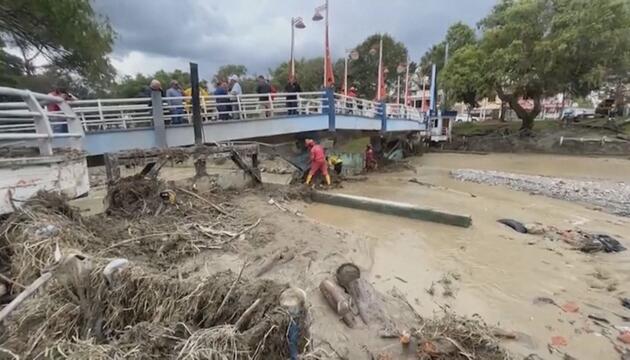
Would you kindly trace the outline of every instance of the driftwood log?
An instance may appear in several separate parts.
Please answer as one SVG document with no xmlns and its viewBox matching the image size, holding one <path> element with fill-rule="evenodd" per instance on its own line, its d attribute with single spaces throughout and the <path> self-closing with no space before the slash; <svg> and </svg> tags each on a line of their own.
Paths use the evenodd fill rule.
<svg viewBox="0 0 630 360">
<path fill-rule="evenodd" d="M 287 247 L 279 250 L 274 253 L 271 257 L 264 261 L 256 273 L 256 277 L 259 277 L 263 275 L 273 268 L 277 263 L 285 263 L 292 260 L 295 256 L 294 250 L 293 252 Z"/>
<path fill-rule="evenodd" d="M 319 287 L 320 291 L 330 306 L 342 319 L 346 325 L 352 328 L 356 323 L 354 316 L 351 311 L 350 299 L 342 288 L 335 283 L 334 281 L 326 279 L 321 282 Z"/>
</svg>

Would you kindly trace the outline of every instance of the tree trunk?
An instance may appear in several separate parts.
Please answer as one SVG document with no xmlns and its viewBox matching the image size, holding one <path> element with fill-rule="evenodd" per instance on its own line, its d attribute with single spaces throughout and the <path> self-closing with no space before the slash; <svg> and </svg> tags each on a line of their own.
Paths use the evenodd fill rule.
<svg viewBox="0 0 630 360">
<path fill-rule="evenodd" d="M 502 89 L 497 89 L 497 93 L 499 97 L 502 101 L 507 102 L 510 107 L 516 114 L 518 118 L 522 120 L 521 130 L 521 134 L 525 136 L 530 136 L 533 128 L 535 119 L 540 113 L 542 109 L 541 96 L 536 96 L 533 98 L 534 106 L 532 110 L 528 111 L 520 105 L 518 97 L 512 94 L 507 94 L 502 91 Z"/>
<path fill-rule="evenodd" d="M 501 101 L 500 113 L 499 118 L 500 122 L 506 122 L 505 116 L 506 114 L 506 103 L 505 101 Z"/>
</svg>

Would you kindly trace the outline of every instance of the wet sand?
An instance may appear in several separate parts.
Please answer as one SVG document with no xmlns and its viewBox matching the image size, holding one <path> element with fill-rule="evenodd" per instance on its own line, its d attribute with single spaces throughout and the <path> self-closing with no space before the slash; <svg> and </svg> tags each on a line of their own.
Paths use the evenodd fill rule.
<svg viewBox="0 0 630 360">
<path fill-rule="evenodd" d="M 575 178 L 603 179 L 621 181 L 630 179 L 630 161 L 624 159 L 531 155 L 485 155 L 429 154 L 411 161 L 418 173 L 408 172 L 371 175 L 367 182 L 348 184 L 339 192 L 417 204 L 473 216 L 473 227 L 464 229 L 318 204 L 306 206 L 305 214 L 323 223 L 364 235 L 373 255 L 369 275 L 379 290 L 386 292 L 395 286 L 403 291 L 419 313 L 429 316 L 446 305 L 461 315 L 473 316 L 478 313 L 487 323 L 524 334 L 517 340 L 504 343 L 510 350 L 521 355 L 535 353 L 544 358 L 557 359 L 562 355 L 550 355 L 546 347 L 552 336 L 560 335 L 568 339 L 568 346 L 560 349 L 578 359 L 618 359 L 619 355 L 606 335 L 614 340 L 619 332 L 598 327 L 586 316 L 593 314 L 607 318 L 614 325 L 627 325 L 615 313 L 630 316 L 630 311 L 622 307 L 617 298 L 630 295 L 630 264 L 627 260 L 628 253 L 587 255 L 571 249 L 566 245 L 545 240 L 540 236 L 521 235 L 495 221 L 500 218 L 513 218 L 525 222 L 536 221 L 563 229 L 578 227 L 585 230 L 610 234 L 630 248 L 630 219 L 591 210 L 579 204 L 480 184 L 465 183 L 450 179 L 448 173 L 451 169 L 467 168 Z M 580 307 L 579 313 L 566 313 L 552 305 L 534 305 L 533 299 L 540 296 L 553 298 L 559 305 L 574 300 Z M 443 286 L 437 282 L 447 274 L 453 279 L 454 297 L 443 297 Z M 424 186 L 408 182 L 410 178 L 445 187 L 449 190 Z M 435 292 L 433 296 L 426 291 L 433 285 Z"/>
</svg>

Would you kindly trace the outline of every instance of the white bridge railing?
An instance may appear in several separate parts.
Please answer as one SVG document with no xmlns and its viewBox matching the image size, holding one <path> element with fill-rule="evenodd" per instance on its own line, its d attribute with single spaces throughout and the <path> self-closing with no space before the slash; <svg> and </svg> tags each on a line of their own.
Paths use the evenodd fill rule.
<svg viewBox="0 0 630 360">
<path fill-rule="evenodd" d="M 0 102 L 0 146 L 22 145 L 26 143 L 31 144 L 35 141 L 38 145 L 40 154 L 44 156 L 49 156 L 53 154 L 52 139 L 57 138 L 71 138 L 70 145 L 73 149 L 82 150 L 82 144 L 81 139 L 84 135 L 83 127 L 71 107 L 61 98 L 29 91 L 4 87 L 0 87 L 0 97 L 11 101 Z M 54 105 L 59 108 L 59 111 L 50 112 L 43 109 L 49 105 Z"/>
<path fill-rule="evenodd" d="M 166 126 L 177 126 L 181 124 L 192 123 L 192 114 L 191 97 L 161 97 L 158 92 L 151 98 L 77 100 L 66 103 L 59 98 L 1 87 L 8 93 L 0 91 L 0 95 L 11 95 L 20 97 L 25 101 L 19 102 L 0 103 L 0 140 L 34 138 L 67 137 L 82 137 L 84 132 L 96 132 L 116 129 L 151 128 L 158 115 Z M 336 94 L 333 98 L 334 104 L 329 104 L 329 99 L 325 91 L 313 92 L 290 93 L 207 96 L 200 97 L 202 122 L 251 120 L 300 115 L 325 114 L 333 106 L 337 114 L 358 116 L 370 118 L 382 118 L 384 109 L 388 118 L 411 120 L 421 122 L 425 120 L 419 109 L 399 104 L 385 104 L 373 101 Z M 51 101 L 59 104 L 60 111 L 47 111 L 43 108 Z M 68 130 L 60 130 L 67 122 Z"/>
</svg>

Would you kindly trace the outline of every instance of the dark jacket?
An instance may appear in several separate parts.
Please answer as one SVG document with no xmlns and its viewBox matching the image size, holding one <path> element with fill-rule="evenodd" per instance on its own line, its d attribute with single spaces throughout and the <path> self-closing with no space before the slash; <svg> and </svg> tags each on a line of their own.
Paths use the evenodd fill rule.
<svg viewBox="0 0 630 360">
<path fill-rule="evenodd" d="M 257 85 L 256 92 L 259 94 L 270 94 L 272 91 L 271 87 L 269 83 L 263 83 L 265 84 L 261 84 Z M 268 101 L 270 97 L 266 96 L 262 96 L 258 99 L 261 101 Z"/>
<path fill-rule="evenodd" d="M 284 91 L 287 93 L 298 93 L 302 92 L 302 90 L 299 84 L 300 83 L 294 82 L 296 83 L 287 83 L 285 86 Z M 297 95 L 287 95 L 286 98 L 288 100 L 297 100 Z"/>
</svg>

